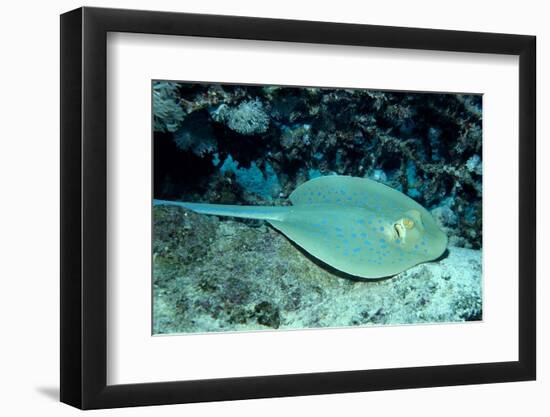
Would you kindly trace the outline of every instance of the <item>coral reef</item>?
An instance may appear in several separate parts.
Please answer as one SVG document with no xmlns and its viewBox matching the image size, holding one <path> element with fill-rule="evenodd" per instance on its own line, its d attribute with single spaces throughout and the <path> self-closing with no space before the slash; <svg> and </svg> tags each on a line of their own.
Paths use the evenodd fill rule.
<svg viewBox="0 0 550 417">
<path fill-rule="evenodd" d="M 356 89 L 302 88 L 271 86 L 158 82 L 153 83 L 153 107 L 155 127 L 155 158 L 163 163 L 155 163 L 155 198 L 163 199 L 246 204 L 280 204 L 296 186 L 318 175 L 340 174 L 372 178 L 404 192 L 435 213 L 455 246 L 478 249 L 482 246 L 482 181 L 482 115 L 480 95 L 376 91 Z M 229 169 L 225 163 L 230 156 L 234 168 Z"/>
<path fill-rule="evenodd" d="M 243 135 L 250 135 L 267 132 L 269 124 L 269 117 L 264 111 L 262 102 L 257 99 L 254 100 L 244 101 L 234 108 L 230 108 L 227 104 L 221 104 L 212 114 L 212 119 L 218 122 L 225 122 L 229 128 Z"/>
<path fill-rule="evenodd" d="M 205 119 L 204 115 L 199 112 L 192 114 L 181 123 L 179 127 L 174 133 L 174 141 L 178 148 L 183 151 L 189 151 L 200 157 L 214 153 L 217 149 L 217 141 L 212 128 Z"/>
<path fill-rule="evenodd" d="M 234 159 L 229 154 L 220 167 L 220 173 L 223 174 L 230 172 L 234 174 L 236 178 L 236 182 L 245 190 L 260 197 L 264 200 L 271 200 L 274 196 L 278 196 L 280 192 L 280 185 L 277 176 L 269 162 L 265 163 L 265 173 L 259 169 L 254 161 L 251 164 L 249 168 L 240 168 L 238 162 L 233 160 Z"/>
<path fill-rule="evenodd" d="M 160 132 L 175 132 L 185 117 L 186 114 L 180 105 L 178 94 L 178 84 L 173 82 L 160 81 L 153 83 L 153 104 L 154 130 Z"/>
<path fill-rule="evenodd" d="M 211 331 L 284 329 L 393 324 L 448 322 L 480 320 L 482 316 L 481 275 L 481 251 L 454 247 L 449 248 L 448 255 L 439 261 L 419 265 L 392 278 L 372 281 L 355 280 L 309 258 L 281 234 L 261 222 L 221 221 L 215 217 L 199 215 L 181 208 L 169 207 L 154 207 L 154 226 L 153 267 L 154 333 L 203 332 Z"/>
</svg>

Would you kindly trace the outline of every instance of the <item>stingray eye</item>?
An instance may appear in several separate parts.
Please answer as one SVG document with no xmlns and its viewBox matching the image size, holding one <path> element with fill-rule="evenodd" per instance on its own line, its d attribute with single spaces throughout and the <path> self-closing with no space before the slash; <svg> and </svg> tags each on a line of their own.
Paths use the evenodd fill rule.
<svg viewBox="0 0 550 417">
<path fill-rule="evenodd" d="M 404 218 L 402 221 L 403 225 L 408 229 L 412 229 L 414 226 L 414 222 L 413 220 L 408 218 Z"/>
<path fill-rule="evenodd" d="M 395 223 L 393 226 L 395 232 L 396 238 L 402 241 L 404 240 L 406 233 L 405 229 L 401 223 Z"/>
<path fill-rule="evenodd" d="M 406 243 L 407 235 L 407 230 L 413 229 L 415 225 L 415 221 L 407 217 L 404 217 L 399 220 L 393 224 L 393 228 L 394 238 L 397 242 Z"/>
</svg>

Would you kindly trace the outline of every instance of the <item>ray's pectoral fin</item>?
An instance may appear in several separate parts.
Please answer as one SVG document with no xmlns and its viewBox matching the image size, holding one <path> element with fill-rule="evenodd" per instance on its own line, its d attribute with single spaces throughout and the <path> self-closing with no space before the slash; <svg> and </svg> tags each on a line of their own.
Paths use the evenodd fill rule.
<svg viewBox="0 0 550 417">
<path fill-rule="evenodd" d="M 326 239 L 322 238 L 324 232 L 311 227 L 309 227 L 307 223 L 303 223 L 283 221 L 268 221 L 271 225 L 282 233 L 293 242 L 303 248 L 312 255 L 330 265 L 334 265 L 337 260 L 337 256 L 326 243 Z"/>
</svg>

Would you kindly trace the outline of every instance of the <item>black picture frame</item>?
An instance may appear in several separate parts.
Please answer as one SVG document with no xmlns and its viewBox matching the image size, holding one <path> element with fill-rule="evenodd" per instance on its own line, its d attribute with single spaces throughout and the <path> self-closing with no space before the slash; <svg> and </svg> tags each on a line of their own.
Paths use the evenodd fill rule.
<svg viewBox="0 0 550 417">
<path fill-rule="evenodd" d="M 536 376 L 536 254 L 536 147 L 535 143 L 536 73 L 536 38 L 532 36 L 273 19 L 96 8 L 84 7 L 61 15 L 61 336 L 61 401 L 82 409 L 89 409 L 321 394 L 533 380 Z M 107 182 L 106 41 L 108 32 L 120 32 L 328 44 L 514 55 L 519 56 L 519 293 L 519 361 L 504 362 L 265 376 L 118 385 L 107 385 L 107 287 L 106 283 L 107 207 Z"/>
</svg>

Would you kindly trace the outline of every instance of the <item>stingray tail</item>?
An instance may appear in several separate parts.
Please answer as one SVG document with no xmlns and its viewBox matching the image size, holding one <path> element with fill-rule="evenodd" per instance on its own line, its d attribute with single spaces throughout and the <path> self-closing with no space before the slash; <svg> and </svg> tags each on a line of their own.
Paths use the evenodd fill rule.
<svg viewBox="0 0 550 417">
<path fill-rule="evenodd" d="M 155 199 L 153 202 L 154 207 L 164 205 L 182 207 L 193 211 L 197 213 L 203 214 L 244 218 L 266 220 L 282 220 L 284 215 L 288 211 L 288 207 L 280 206 L 248 206 L 230 205 L 214 204 L 196 203 L 173 201 Z"/>
</svg>

